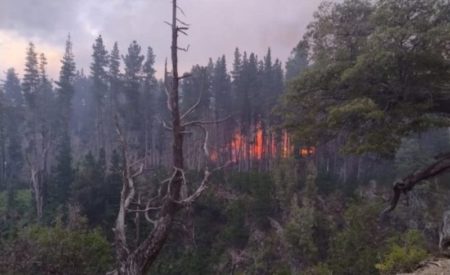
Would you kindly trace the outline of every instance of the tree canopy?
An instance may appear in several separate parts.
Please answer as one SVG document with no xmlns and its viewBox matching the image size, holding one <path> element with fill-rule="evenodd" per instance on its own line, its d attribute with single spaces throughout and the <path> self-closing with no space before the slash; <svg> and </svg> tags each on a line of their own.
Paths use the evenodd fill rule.
<svg viewBox="0 0 450 275">
<path fill-rule="evenodd" d="M 448 126 L 450 74 L 450 51 L 448 44 L 450 37 L 449 19 L 450 13 L 447 1 L 439 0 L 382 0 L 374 2 L 363 0 L 348 0 L 341 3 L 322 3 L 301 43 L 308 49 L 309 64 L 308 69 L 290 83 L 284 106 L 286 111 L 286 125 L 295 132 L 298 139 L 309 144 L 325 143 L 331 139 L 340 138 L 344 141 L 344 151 L 354 153 L 376 153 L 385 156 L 392 156 L 400 145 L 403 137 L 432 128 Z"/>
</svg>

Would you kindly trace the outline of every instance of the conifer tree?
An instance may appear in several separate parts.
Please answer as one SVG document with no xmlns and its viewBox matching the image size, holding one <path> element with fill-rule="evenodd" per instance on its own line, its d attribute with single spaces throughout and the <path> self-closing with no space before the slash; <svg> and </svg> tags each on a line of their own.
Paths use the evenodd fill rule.
<svg viewBox="0 0 450 275">
<path fill-rule="evenodd" d="M 155 75 L 156 70 L 154 69 L 155 57 L 152 47 L 148 47 L 147 52 L 146 59 L 143 65 L 144 82 L 143 85 L 143 98 L 144 132 L 144 136 L 145 164 L 147 167 L 148 163 L 147 156 L 151 155 L 150 154 L 150 150 L 154 153 L 156 144 L 154 132 L 155 111 L 156 105 L 155 105 L 157 82 Z"/>
<path fill-rule="evenodd" d="M 286 80 L 291 80 L 299 76 L 302 72 L 306 70 L 308 65 L 308 49 L 306 43 L 300 41 L 296 48 L 292 49 L 291 55 L 286 63 Z"/>
<path fill-rule="evenodd" d="M 109 79 L 109 100 L 110 108 L 113 113 L 117 112 L 118 102 L 118 96 L 120 88 L 120 55 L 117 41 L 115 42 L 113 48 L 109 57 L 109 69 L 108 73 Z"/>
<path fill-rule="evenodd" d="M 47 181 L 47 168 L 51 137 L 50 134 L 50 123 L 48 120 L 48 112 L 51 108 L 51 101 L 42 95 L 49 96 L 52 94 L 52 88 L 50 82 L 44 77 L 45 71 L 44 69 L 46 64 L 45 59 L 41 58 L 41 65 L 38 61 L 38 56 L 34 48 L 34 44 L 30 43 L 27 53 L 24 78 L 22 82 L 22 88 L 26 102 L 25 119 L 25 139 L 27 143 L 25 150 L 25 157 L 27 164 L 28 176 L 30 177 L 31 187 L 37 215 L 37 219 L 41 220 L 43 213 Z"/>
<path fill-rule="evenodd" d="M 91 71 L 92 84 L 93 104 L 92 108 L 94 109 L 95 119 L 95 129 L 96 149 L 98 150 L 105 147 L 105 115 L 105 100 L 107 92 L 108 86 L 108 78 L 107 73 L 108 61 L 108 53 L 103 43 L 101 34 L 95 41 L 93 47 L 92 62 L 90 67 Z"/>
<path fill-rule="evenodd" d="M 4 84 L 4 88 L 5 98 L 9 105 L 16 107 L 22 107 L 23 105 L 23 97 L 21 91 L 21 86 L 20 81 L 14 68 L 9 68 L 7 71 L 6 75 L 6 79 Z"/>
<path fill-rule="evenodd" d="M 34 44 L 30 42 L 26 55 L 25 71 L 22 83 L 22 87 L 25 97 L 30 108 L 34 108 L 34 100 L 33 98 L 39 84 L 39 73 L 37 53 L 35 52 L 35 48 Z"/>
<path fill-rule="evenodd" d="M 58 124 L 58 138 L 56 160 L 56 165 L 54 168 L 54 172 L 53 185 L 50 194 L 52 198 L 53 206 L 63 205 L 68 201 L 72 183 L 74 179 L 73 161 L 72 157 L 70 123 L 72 100 L 74 93 L 74 79 L 76 75 L 75 70 L 76 69 L 70 36 L 69 36 L 66 42 L 65 53 L 62 59 L 62 66 L 60 72 L 57 91 L 57 96 L 59 119 Z"/>
<path fill-rule="evenodd" d="M 127 55 L 122 57 L 125 65 L 124 84 L 124 90 L 126 102 L 121 108 L 121 112 L 125 119 L 128 130 L 138 131 L 142 123 L 141 120 L 141 98 L 140 87 L 142 76 L 142 67 L 144 59 L 144 55 L 141 54 L 141 46 L 135 41 L 133 41 L 128 48 Z"/>
<path fill-rule="evenodd" d="M 4 99 L 2 116 L 4 124 L 4 146 L 2 146 L 3 164 L 3 178 L 6 183 L 6 187 L 8 195 L 8 207 L 11 206 L 14 195 L 14 190 L 18 188 L 21 182 L 21 178 L 23 166 L 22 141 L 21 133 L 23 121 L 23 99 L 21 91 L 20 81 L 14 69 L 10 67 L 6 74 L 6 80 L 4 84 Z"/>
</svg>

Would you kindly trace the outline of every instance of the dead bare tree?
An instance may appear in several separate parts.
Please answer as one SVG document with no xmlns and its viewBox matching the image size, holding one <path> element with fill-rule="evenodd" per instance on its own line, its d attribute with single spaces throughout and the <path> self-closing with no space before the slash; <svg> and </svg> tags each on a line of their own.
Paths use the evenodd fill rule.
<svg viewBox="0 0 450 275">
<path fill-rule="evenodd" d="M 48 135 L 48 131 L 36 131 L 35 129 L 31 136 L 30 134 L 30 139 L 25 158 L 30 174 L 30 185 L 34 199 L 35 206 L 36 210 L 37 220 L 41 221 L 43 215 L 44 207 L 44 193 L 46 177 L 47 173 L 48 157 L 51 143 Z"/>
<path fill-rule="evenodd" d="M 203 152 L 208 159 L 208 133 L 203 124 L 212 122 L 192 121 L 185 121 L 195 109 L 197 104 L 187 110 L 184 114 L 180 116 L 179 95 L 179 80 L 190 76 L 188 75 L 179 76 L 178 67 L 178 52 L 187 50 L 178 46 L 178 37 L 180 33 L 186 35 L 189 26 L 177 17 L 177 12 L 182 11 L 177 4 L 177 0 L 172 1 L 172 23 L 166 22 L 171 27 L 172 35 L 171 55 L 172 65 L 172 74 L 168 75 L 166 62 L 165 83 L 168 102 L 167 106 L 171 114 L 171 126 L 164 122 L 164 127 L 171 131 L 173 140 L 172 149 L 172 157 L 173 171 L 172 175 L 161 183 L 157 196 L 145 199 L 140 196 L 136 188 L 136 180 L 144 171 L 144 162 L 132 158 L 128 149 L 127 140 L 116 118 L 116 128 L 122 150 L 123 163 L 122 188 L 119 210 L 114 229 L 116 258 L 117 262 L 116 269 L 108 274 L 125 274 L 129 275 L 146 274 L 157 257 L 167 239 L 177 213 L 191 205 L 204 191 L 207 187 L 208 180 L 213 172 L 224 167 L 220 167 L 210 171 L 207 164 L 204 168 L 204 175 L 196 190 L 188 196 L 186 187 L 187 183 L 184 170 L 183 142 L 185 134 L 190 132 L 185 130 L 190 127 L 195 127 L 203 131 Z M 126 218 L 129 213 L 143 214 L 146 221 L 152 225 L 152 230 L 139 242 L 131 248 L 127 240 Z"/>
</svg>

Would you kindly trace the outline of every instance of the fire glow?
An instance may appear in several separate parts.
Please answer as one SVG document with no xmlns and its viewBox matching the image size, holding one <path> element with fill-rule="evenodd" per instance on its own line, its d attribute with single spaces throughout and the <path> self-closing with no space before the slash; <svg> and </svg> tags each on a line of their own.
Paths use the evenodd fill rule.
<svg viewBox="0 0 450 275">
<path fill-rule="evenodd" d="M 287 158 L 293 155 L 294 149 L 290 142 L 290 138 L 287 132 L 283 130 L 281 137 L 277 138 L 275 134 L 270 132 L 265 134 L 263 128 L 258 125 L 254 133 L 249 136 L 245 135 L 239 130 L 234 133 L 231 143 L 231 158 L 233 162 L 248 160 L 255 160 L 257 161 L 267 159 L 273 159 L 278 157 Z"/>
</svg>

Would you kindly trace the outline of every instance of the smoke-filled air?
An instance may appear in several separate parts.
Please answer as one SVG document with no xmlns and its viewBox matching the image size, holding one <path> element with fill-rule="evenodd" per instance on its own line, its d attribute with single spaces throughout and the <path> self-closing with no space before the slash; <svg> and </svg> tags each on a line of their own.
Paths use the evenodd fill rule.
<svg viewBox="0 0 450 275">
<path fill-rule="evenodd" d="M 0 0 L 0 275 L 97 275 L 207 275 L 211 274 L 288 275 L 376 275 L 405 274 L 427 275 L 450 274 L 450 119 L 450 2 L 446 0 L 215 0 L 78 0 Z"/>
</svg>

